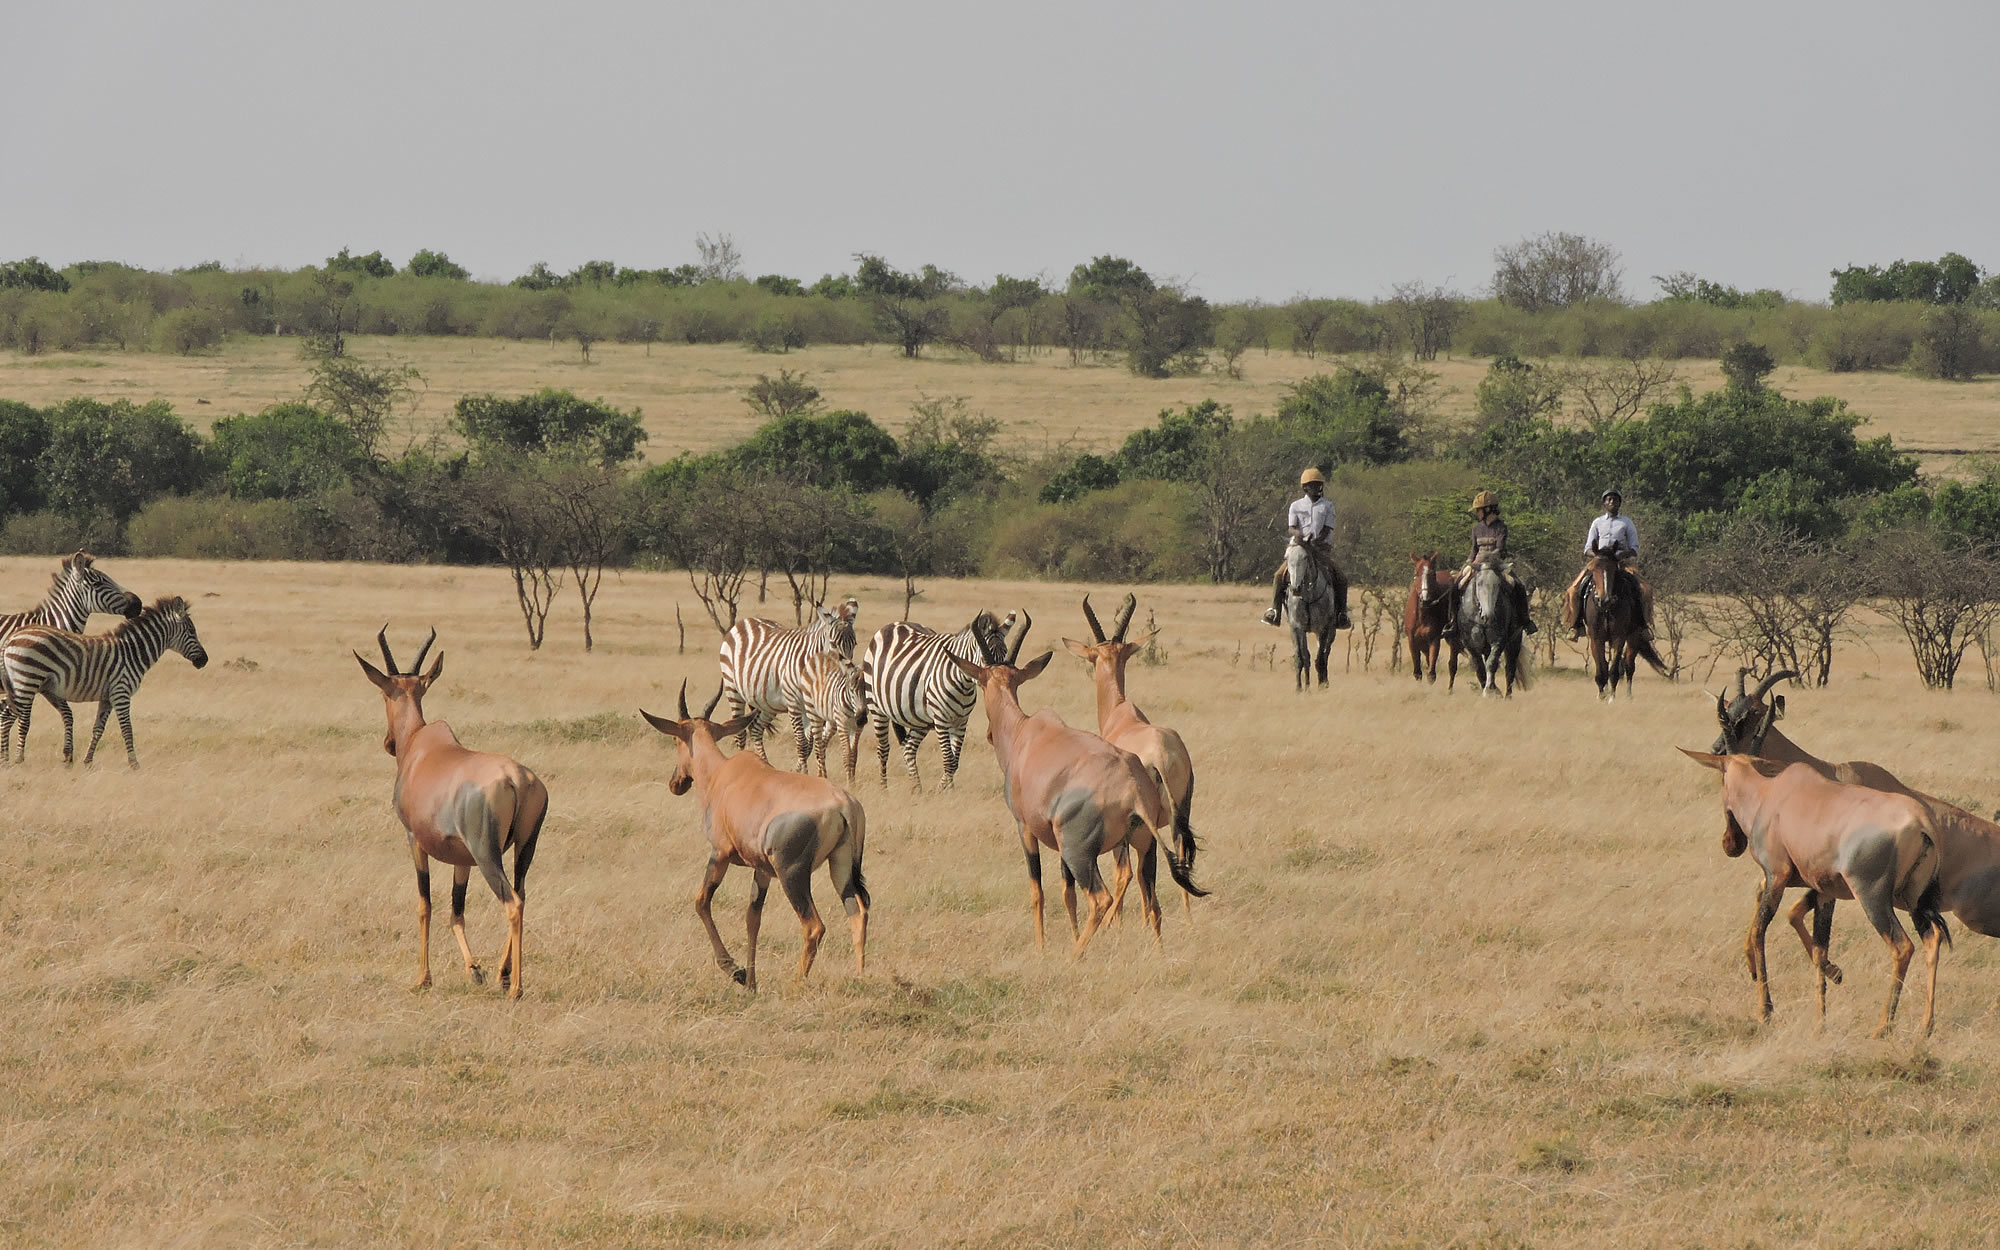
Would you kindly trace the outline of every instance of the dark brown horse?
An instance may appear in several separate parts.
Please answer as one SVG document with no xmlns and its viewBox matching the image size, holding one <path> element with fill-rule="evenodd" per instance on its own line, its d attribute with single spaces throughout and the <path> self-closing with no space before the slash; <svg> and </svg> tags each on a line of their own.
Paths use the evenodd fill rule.
<svg viewBox="0 0 2000 1250">
<path fill-rule="evenodd" d="M 1590 557 L 1584 589 L 1584 614 L 1600 696 L 1607 702 L 1613 702 L 1621 675 L 1630 698 L 1637 657 L 1643 658 L 1662 676 L 1669 672 L 1655 650 L 1646 622 L 1642 591 L 1636 576 L 1623 568 L 1617 551 L 1597 551 Z"/>
<path fill-rule="evenodd" d="M 1452 598 L 1456 588 L 1456 571 L 1438 569 L 1435 552 L 1424 556 L 1411 555 L 1415 570 L 1405 608 L 1404 630 L 1409 642 L 1414 678 L 1424 680 L 1427 660 L 1429 681 L 1435 682 L 1440 644 L 1449 645 L 1448 691 L 1453 688 L 1461 650 L 1461 643 L 1455 631 L 1449 628 Z"/>
</svg>

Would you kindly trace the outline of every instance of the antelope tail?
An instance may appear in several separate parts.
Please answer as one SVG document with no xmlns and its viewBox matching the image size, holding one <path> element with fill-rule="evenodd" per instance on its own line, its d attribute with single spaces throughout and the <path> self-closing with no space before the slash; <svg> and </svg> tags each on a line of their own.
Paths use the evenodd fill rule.
<svg viewBox="0 0 2000 1250">
<path fill-rule="evenodd" d="M 1190 875 L 1199 849 L 1195 833 L 1191 825 L 1191 808 L 1194 789 L 1194 776 L 1190 769 L 1187 790 L 1178 802 L 1173 805 L 1175 830 L 1179 843 L 1180 857 Z"/>
<path fill-rule="evenodd" d="M 1207 897 L 1210 893 L 1198 886 L 1192 878 L 1190 863 L 1172 849 L 1165 840 L 1158 837 L 1156 829 L 1155 844 L 1167 863 L 1170 875 L 1178 886 L 1193 897 Z M 1135 824 L 1146 824 L 1145 820 L 1135 812 L 1132 819 Z"/>
</svg>

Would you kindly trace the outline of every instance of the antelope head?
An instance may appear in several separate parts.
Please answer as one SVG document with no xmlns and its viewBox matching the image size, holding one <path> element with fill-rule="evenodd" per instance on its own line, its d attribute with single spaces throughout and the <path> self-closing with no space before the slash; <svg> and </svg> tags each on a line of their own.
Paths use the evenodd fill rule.
<svg viewBox="0 0 2000 1250">
<path fill-rule="evenodd" d="M 1025 609 L 1009 614 L 1008 625 L 999 660 L 991 665 L 971 664 L 946 651 L 944 656 L 952 665 L 975 681 L 987 701 L 988 719 L 988 741 L 992 741 L 996 707 L 1011 707 L 1018 716 L 1019 706 L 1016 692 L 1019 686 L 1039 676 L 1052 658 L 1052 652 L 1048 652 L 1023 666 L 1018 666 L 1018 657 L 1033 621 Z"/>
<path fill-rule="evenodd" d="M 442 673 L 443 653 L 438 655 L 428 673 L 419 672 L 437 634 L 433 628 L 408 671 L 399 670 L 386 639 L 386 624 L 378 634 L 378 642 L 387 671 L 377 669 L 356 651 L 354 655 L 365 675 L 384 697 L 388 728 L 383 743 L 384 750 L 393 757 L 397 755 L 399 743 L 424 724 L 422 701 L 424 695 Z"/>
<path fill-rule="evenodd" d="M 1157 636 L 1157 630 L 1150 631 L 1138 641 L 1126 641 L 1126 635 L 1136 608 L 1136 597 L 1128 592 L 1114 618 L 1112 629 L 1108 637 L 1090 604 L 1088 594 L 1084 596 L 1082 609 L 1093 638 L 1092 644 L 1064 638 L 1063 643 L 1069 651 L 1095 667 L 1109 665 L 1108 670 L 1121 680 L 1125 665 L 1131 656 L 1141 650 Z"/>
<path fill-rule="evenodd" d="M 1776 720 L 1783 718 L 1785 707 L 1784 695 L 1774 696 L 1767 708 L 1763 699 L 1778 682 L 1797 677 L 1792 670 L 1776 670 L 1764 679 L 1754 693 L 1746 693 L 1745 677 L 1753 670 L 1746 667 L 1738 669 L 1734 698 L 1717 695 L 1717 714 L 1721 732 L 1711 748 L 1713 754 L 1737 753 L 1760 754 L 1765 739 Z"/>
<path fill-rule="evenodd" d="M 684 679 L 678 697 L 679 719 L 662 718 L 640 709 L 641 716 L 656 730 L 674 739 L 676 747 L 676 769 L 669 782 L 670 792 L 677 796 L 685 795 L 693 784 L 695 747 L 699 738 L 714 750 L 717 742 L 746 730 L 757 714 L 753 711 L 726 722 L 716 723 L 710 719 L 722 697 L 721 685 L 698 717 L 690 714 L 686 697 L 686 683 Z"/>
</svg>

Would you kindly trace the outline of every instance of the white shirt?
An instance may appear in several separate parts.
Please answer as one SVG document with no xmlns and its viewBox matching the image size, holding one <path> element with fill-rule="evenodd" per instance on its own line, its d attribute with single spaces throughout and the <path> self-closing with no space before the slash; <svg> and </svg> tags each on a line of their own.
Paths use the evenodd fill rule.
<svg viewBox="0 0 2000 1250">
<path fill-rule="evenodd" d="M 1614 543 L 1620 544 L 1634 556 L 1638 554 L 1639 546 L 1636 530 L 1630 518 L 1622 514 L 1615 517 L 1603 515 L 1594 518 L 1587 535 L 1584 551 L 1587 556 L 1594 550 L 1610 550 Z"/>
<path fill-rule="evenodd" d="M 1331 534 L 1335 523 L 1335 512 L 1331 500 L 1323 496 L 1316 501 L 1305 495 L 1290 503 L 1287 518 L 1288 527 L 1297 531 L 1303 540 L 1309 543 L 1323 539 Z"/>
</svg>

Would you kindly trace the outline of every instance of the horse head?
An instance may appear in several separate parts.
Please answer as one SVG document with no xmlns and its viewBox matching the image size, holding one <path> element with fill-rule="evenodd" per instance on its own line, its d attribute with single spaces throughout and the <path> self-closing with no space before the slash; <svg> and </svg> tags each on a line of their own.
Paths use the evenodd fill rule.
<svg viewBox="0 0 2000 1250">
<path fill-rule="evenodd" d="M 1414 584 L 1419 602 L 1425 606 L 1435 606 L 1446 601 L 1452 592 L 1455 578 L 1451 573 L 1438 571 L 1436 553 L 1432 552 L 1421 556 L 1412 554 L 1411 558 L 1416 569 Z"/>
<path fill-rule="evenodd" d="M 1288 543 L 1285 555 L 1285 563 L 1291 593 L 1300 599 L 1309 600 L 1317 597 L 1320 573 L 1317 562 L 1304 544 L 1294 537 Z"/>
<path fill-rule="evenodd" d="M 1588 568 L 1591 592 L 1601 609 L 1608 611 L 1618 603 L 1618 586 L 1621 566 L 1616 548 L 1609 550 L 1598 550 L 1593 553 Z"/>
</svg>

